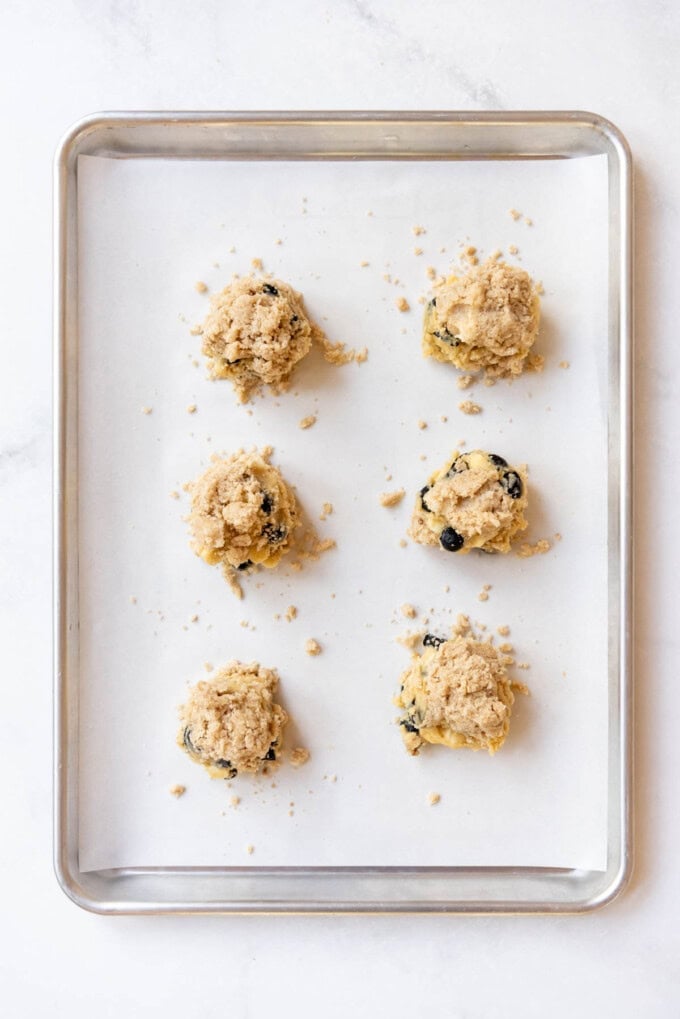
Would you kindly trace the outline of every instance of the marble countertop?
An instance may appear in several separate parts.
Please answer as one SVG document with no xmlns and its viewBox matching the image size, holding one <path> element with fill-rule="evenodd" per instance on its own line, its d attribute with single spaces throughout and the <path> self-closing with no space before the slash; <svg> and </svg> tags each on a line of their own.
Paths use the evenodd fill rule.
<svg viewBox="0 0 680 1019">
<path fill-rule="evenodd" d="M 677 1010 L 680 953 L 677 776 L 680 772 L 677 595 L 678 426 L 680 422 L 677 339 L 680 299 L 675 263 L 680 205 L 679 65 L 680 7 L 662 0 L 572 0 L 465 3 L 425 0 L 417 5 L 380 0 L 294 1 L 288 4 L 207 1 L 189 6 L 157 0 L 72 0 L 59 4 L 27 0 L 0 10 L 0 105 L 6 152 L 0 168 L 0 280 L 5 368 L 0 377 L 0 546 L 5 727 L 1 746 L 4 804 L 0 859 L 3 1002 L 9 1015 L 262 1016 L 275 1009 L 280 1016 L 404 1015 L 423 1010 L 441 1017 L 666 1016 Z M 610 118 L 628 137 L 636 162 L 636 663 L 637 667 L 636 868 L 631 886 L 619 900 L 598 913 L 580 917 L 504 918 L 407 917 L 109 918 L 82 913 L 58 890 L 51 864 L 51 158 L 63 130 L 85 114 L 102 109 L 222 109 L 586 109 Z"/>
</svg>

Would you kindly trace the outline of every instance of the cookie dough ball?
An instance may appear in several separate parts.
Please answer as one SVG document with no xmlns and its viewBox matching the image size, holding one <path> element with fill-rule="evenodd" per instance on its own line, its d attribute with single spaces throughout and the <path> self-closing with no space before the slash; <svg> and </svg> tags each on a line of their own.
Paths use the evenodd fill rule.
<svg viewBox="0 0 680 1019">
<path fill-rule="evenodd" d="M 276 467 L 269 464 L 270 450 L 266 449 L 261 452 L 240 452 L 225 459 L 214 457 L 211 467 L 191 485 L 192 499 L 189 520 L 193 550 L 210 565 L 221 564 L 227 579 L 231 579 L 235 570 L 244 571 L 257 564 L 273 568 L 288 550 L 299 519 L 295 496 Z"/>
<path fill-rule="evenodd" d="M 432 475 L 417 497 L 409 530 L 410 537 L 421 544 L 436 545 L 448 552 L 466 553 L 475 548 L 491 553 L 507 553 L 515 536 L 528 527 L 524 514 L 528 504 L 526 466 L 512 467 L 500 456 L 480 450 L 463 453 L 454 452 L 451 460 Z"/>
<path fill-rule="evenodd" d="M 247 665 L 233 660 L 209 679 L 200 681 L 191 688 L 187 701 L 179 710 L 181 724 L 176 742 L 195 761 L 203 765 L 212 777 L 230 779 L 241 773 L 256 773 L 272 762 L 276 761 L 287 716 L 283 708 L 273 701 L 278 682 L 278 674 L 255 663 Z"/>
<path fill-rule="evenodd" d="M 540 311 L 539 296 L 529 275 L 522 269 L 490 259 L 461 277 L 451 276 L 437 288 L 425 311 L 422 346 L 424 355 L 449 363 L 466 372 L 484 371 L 490 379 L 519 376 L 526 367 L 542 367 L 542 358 L 529 354 L 538 334 Z"/>
<path fill-rule="evenodd" d="M 306 314 L 301 295 L 283 281 L 261 279 L 250 276 L 231 283 L 211 299 L 211 309 L 202 327 L 202 350 L 208 361 L 210 374 L 214 378 L 227 378 L 231 380 L 241 402 L 246 402 L 252 393 L 268 384 L 276 393 L 284 389 L 296 364 L 309 352 L 315 327 Z"/>
<path fill-rule="evenodd" d="M 399 723 L 406 748 L 414 756 L 425 743 L 445 745 L 452 748 L 487 749 L 492 755 L 501 747 L 508 732 L 514 696 L 506 668 L 513 661 L 488 642 L 479 642 L 470 637 L 459 636 L 446 640 L 428 634 L 424 639 L 425 649 L 421 655 L 415 655 L 409 669 L 402 675 L 400 693 L 395 703 L 405 711 Z"/>
</svg>

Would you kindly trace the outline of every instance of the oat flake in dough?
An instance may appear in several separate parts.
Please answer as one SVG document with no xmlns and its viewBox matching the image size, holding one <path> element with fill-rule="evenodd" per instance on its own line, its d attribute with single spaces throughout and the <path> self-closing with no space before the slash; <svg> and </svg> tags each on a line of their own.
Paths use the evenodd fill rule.
<svg viewBox="0 0 680 1019">
<path fill-rule="evenodd" d="M 279 679 L 275 670 L 263 668 L 256 662 L 247 665 L 233 660 L 209 679 L 200 681 L 191 688 L 187 699 L 179 711 L 181 725 L 177 737 L 177 744 L 196 762 L 202 764 L 213 778 L 233 778 L 240 773 L 256 773 L 277 760 L 287 713 L 273 700 Z"/>
</svg>

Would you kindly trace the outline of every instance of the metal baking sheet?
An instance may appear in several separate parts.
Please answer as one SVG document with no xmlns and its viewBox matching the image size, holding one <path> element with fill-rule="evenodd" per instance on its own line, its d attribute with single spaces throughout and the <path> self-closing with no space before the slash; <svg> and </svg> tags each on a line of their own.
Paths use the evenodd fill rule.
<svg viewBox="0 0 680 1019">
<path fill-rule="evenodd" d="M 612 126 L 589 114 L 210 114 L 210 115 L 104 115 L 81 123 L 70 133 L 57 156 L 56 869 L 64 888 L 76 901 L 98 911 L 305 911 L 448 910 L 453 912 L 587 910 L 611 898 L 622 887 L 630 867 L 629 782 L 629 666 L 628 568 L 629 569 L 630 158 L 624 141 Z M 88 159 L 103 159 L 111 167 L 111 195 L 116 171 L 130 170 L 138 175 L 156 166 L 159 191 L 162 173 L 170 180 L 170 190 L 187 186 L 184 173 L 192 173 L 199 186 L 202 180 L 207 189 L 211 173 L 223 173 L 232 193 L 243 187 L 243 206 L 247 192 L 259 188 L 269 201 L 278 175 L 277 162 L 291 167 L 287 179 L 302 207 L 287 210 L 289 251 L 297 253 L 295 283 L 314 299 L 315 284 L 298 280 L 302 245 L 294 230 L 307 214 L 314 220 L 316 243 L 322 245 L 329 231 L 333 244 L 338 242 L 338 233 L 333 234 L 332 194 L 343 191 L 345 176 L 332 176 L 347 161 L 352 161 L 347 180 L 354 182 L 353 196 L 361 195 L 360 180 L 370 182 L 364 204 L 369 204 L 368 195 L 376 194 L 375 224 L 385 235 L 369 253 L 376 264 L 385 252 L 380 243 L 395 251 L 398 227 L 408 228 L 428 206 L 424 199 L 409 205 L 403 196 L 424 191 L 446 194 L 446 181 L 461 184 L 473 165 L 484 196 L 494 194 L 494 181 L 516 177 L 519 194 L 523 168 L 540 169 L 537 160 L 550 160 L 543 171 L 546 178 L 560 176 L 557 160 L 600 155 L 607 162 L 608 212 L 600 236 L 595 240 L 595 256 L 600 259 L 595 279 L 599 279 L 601 296 L 608 288 L 602 332 L 607 334 L 606 348 L 598 345 L 593 361 L 603 365 L 591 378 L 603 407 L 602 422 L 594 428 L 602 436 L 602 485 L 590 483 L 595 518 L 598 497 L 602 502 L 604 553 L 592 556 L 593 576 L 601 569 L 602 582 L 592 579 L 593 605 L 590 613 L 596 620 L 600 635 L 591 647 L 602 647 L 602 660 L 594 656 L 593 705 L 598 690 L 604 693 L 602 718 L 593 706 L 593 719 L 599 719 L 597 736 L 607 757 L 600 806 L 602 824 L 606 820 L 606 858 L 579 867 L 568 866 L 569 854 L 543 857 L 528 846 L 522 851 L 521 828 L 516 848 L 497 855 L 503 863 L 494 866 L 494 853 L 474 853 L 474 823 L 471 821 L 472 839 L 466 856 L 465 839 L 461 836 L 457 847 L 446 854 L 446 836 L 450 833 L 443 812 L 435 822 L 424 817 L 415 822 L 422 830 L 422 841 L 403 839 L 400 846 L 390 825 L 397 823 L 398 795 L 413 795 L 419 786 L 410 787 L 414 769 L 404 771 L 393 802 L 388 795 L 380 798 L 385 822 L 363 844 L 358 834 L 352 852 L 333 843 L 333 822 L 351 831 L 352 815 L 375 809 L 370 780 L 354 796 L 339 796 L 334 805 L 317 795 L 315 810 L 300 808 L 300 787 L 294 787 L 299 818 L 279 846 L 272 837 L 270 848 L 262 839 L 257 859 L 242 861 L 236 851 L 214 856 L 172 841 L 172 814 L 165 844 L 171 847 L 162 851 L 142 840 L 125 846 L 133 824 L 111 785 L 111 799 L 106 813 L 98 805 L 96 768 L 115 766 L 121 789 L 127 781 L 138 786 L 140 776 L 121 774 L 125 771 L 121 729 L 117 729 L 126 705 L 108 699 L 107 670 L 116 669 L 115 655 L 106 660 L 107 641 L 112 642 L 103 622 L 115 617 L 118 634 L 129 632 L 128 660 L 144 646 L 134 642 L 134 623 L 129 623 L 121 610 L 121 591 L 109 584 L 113 573 L 126 574 L 105 560 L 99 576 L 92 563 L 96 549 L 96 521 L 92 521 L 93 491 L 107 480 L 97 478 L 97 444 L 108 449 L 113 465 L 125 456 L 125 445 L 116 447 L 115 434 L 121 431 L 139 447 L 141 460 L 131 458 L 140 477 L 149 442 L 163 442 L 174 451 L 186 478 L 189 464 L 196 461 L 196 434 L 189 444 L 161 406 L 156 424 L 142 433 L 119 396 L 109 398 L 109 390 L 97 390 L 97 373 L 111 368 L 116 394 L 137 393 L 140 380 L 149 388 L 153 379 L 153 358 L 158 356 L 150 343 L 150 366 L 141 356 L 133 374 L 116 376 L 115 356 L 109 367 L 105 352 L 112 347 L 92 302 L 114 299 L 135 287 L 132 277 L 120 272 L 126 253 L 111 248 L 111 235 L 106 233 L 106 191 L 100 196 L 102 244 L 112 267 L 105 288 L 99 291 L 91 279 L 90 262 L 96 263 L 92 235 L 78 203 L 89 189 Z M 434 461 L 410 471 L 427 470 L 456 443 L 455 433 L 486 435 L 463 419 L 447 427 L 445 436 L 431 428 L 424 446 Z M 103 522 L 120 542 L 112 541 L 122 563 L 140 550 L 122 538 L 125 522 L 135 513 L 122 504 Z M 156 711 L 160 700 L 166 701 L 161 717 L 181 697 L 182 688 L 169 686 L 161 699 L 150 678 L 139 700 L 148 714 Z M 242 645 L 268 651 L 250 655 L 279 665 L 279 651 L 274 646 L 278 641 L 283 647 L 291 632 L 266 637 L 253 634 L 251 644 Z M 179 651 L 179 634 L 171 638 L 169 653 L 185 664 L 210 645 L 210 634 L 199 634 L 191 651 Z M 194 594 L 205 592 L 204 618 L 213 618 L 220 595 L 214 589 L 214 580 L 201 576 Z M 219 429 L 219 399 L 201 388 L 201 407 L 209 430 Z M 496 614 L 510 604 L 502 601 L 511 576 L 499 575 L 493 614 L 483 617 L 503 622 Z M 233 626 L 237 617 L 252 615 L 251 604 L 231 605 L 223 594 L 220 611 L 229 613 Z M 285 455 L 293 461 L 305 461 L 295 453 L 294 435 L 279 435 L 284 451 L 279 459 L 288 474 Z M 480 765 L 472 765 L 472 782 L 479 780 L 479 798 L 493 797 L 495 778 L 487 788 Z M 174 556 L 171 543 L 150 555 L 151 574 Z M 391 686 L 390 674 L 381 678 L 368 703 L 376 708 Z M 316 839 L 315 819 L 324 818 L 331 837 L 330 850 Z M 341 261 L 331 253 L 323 259 L 316 277 L 331 274 Z M 168 215 L 175 215 L 178 238 L 189 236 L 180 205 L 174 214 L 170 201 Z M 353 237 L 368 250 L 371 237 L 360 224 L 352 224 Z M 282 826 L 277 814 L 261 812 L 262 836 L 266 833 L 266 824 Z M 227 266 L 223 262 L 211 274 L 211 286 L 221 285 Z M 326 756 L 329 771 L 334 758 L 323 745 L 314 748 L 313 761 Z M 120 335 L 136 323 L 124 319 L 109 324 Z M 144 206 L 129 209 L 131 232 L 136 219 L 144 219 Z M 198 252 L 184 242 L 193 260 L 181 268 L 185 274 L 198 262 Z M 250 224 L 253 241 L 263 247 L 266 237 L 258 237 L 254 213 Z M 350 779 L 351 766 L 336 748 L 335 758 L 345 765 L 343 776 Z M 404 188 L 391 194 L 388 182 L 403 176 Z M 312 390 L 303 380 L 300 400 L 312 401 Z M 142 323 L 147 321 L 144 296 L 136 302 Z M 507 758 L 508 774 L 523 764 L 521 758 Z M 92 750 L 109 740 L 109 759 Z M 331 395 L 323 409 L 339 420 Z M 296 261 L 282 255 L 280 276 Z M 299 402 L 291 410 L 301 416 L 312 408 Z M 301 719 L 314 728 L 314 714 L 302 710 Z M 203 445 L 212 437 L 201 431 L 201 424 L 194 429 Z M 228 269 L 244 271 L 243 254 Z M 365 633 L 364 640 L 384 639 L 383 632 Z M 512 160 L 504 168 L 479 160 Z M 326 669 L 338 671 L 331 652 L 326 659 Z M 348 286 L 354 287 L 351 269 L 342 269 Z M 364 375 L 363 389 L 354 381 L 351 385 L 368 400 Z M 268 430 L 277 426 L 261 405 Z M 559 582 L 559 574 L 546 573 L 544 583 Z M 432 563 L 431 569 L 440 583 L 441 563 Z M 292 480 L 310 490 L 304 473 Z M 523 395 L 539 397 L 540 382 Z M 199 172 L 200 161 L 208 159 L 216 164 Z M 398 313 L 394 312 L 394 334 L 401 332 Z M 518 799 L 520 815 L 523 809 L 528 823 L 531 812 Z M 567 796 L 562 807 L 567 818 L 572 807 Z M 417 334 L 418 325 L 412 322 L 403 332 Z M 471 587 L 465 594 L 467 603 L 459 608 L 470 610 Z M 540 632 L 552 633 L 548 615 Z M 536 779 L 536 802 L 541 803 L 540 780 Z M 98 831 L 99 842 L 93 849 L 92 826 Z M 591 649 L 588 634 L 582 637 L 584 651 Z M 316 428 L 323 441 L 323 413 Z M 314 771 L 300 781 L 314 785 Z M 464 806 L 461 786 L 458 788 L 458 809 Z M 395 476 L 404 465 L 391 460 Z M 447 772 L 429 771 L 439 782 Z M 586 825 L 576 809 L 572 821 Z M 560 413 L 560 401 L 555 393 L 555 417 Z M 176 587 L 184 576 L 167 577 Z M 268 605 L 267 595 L 249 594 Z M 418 473 L 407 476 L 410 491 Z M 137 812 L 153 809 L 140 801 Z M 187 162 L 169 169 L 177 157 Z M 422 395 L 424 408 L 428 406 L 429 392 Z M 402 377 L 408 373 L 408 361 L 401 367 Z M 332 320 L 343 322 L 338 308 Z M 186 575 L 199 576 L 186 564 Z M 478 575 L 473 571 L 467 579 L 473 584 Z M 95 708 L 101 705 L 106 726 Z M 155 256 L 150 248 L 147 260 L 150 265 Z M 153 273 L 149 270 L 148 282 L 153 290 Z M 305 266 L 314 280 L 314 265 Z M 370 302 L 371 275 L 365 302 Z M 459 776 L 471 765 L 459 765 Z M 488 415 L 491 427 L 500 420 Z M 514 407 L 522 393 L 514 391 Z M 143 260 L 140 274 L 145 277 L 146 263 Z M 381 205 L 378 197 L 383 191 L 386 201 Z M 167 645 L 168 637 L 164 633 L 160 645 Z M 394 763 L 395 776 L 403 760 Z M 257 619 L 262 634 L 264 617 Z M 145 654 L 154 656 L 151 643 Z M 200 824 L 200 814 L 189 814 Z M 570 239 L 577 256 L 576 238 Z M 127 357 L 121 340 L 121 358 Z M 249 825 L 257 827 L 254 813 Z M 342 493 L 336 494 L 342 510 Z M 524 245 L 531 256 L 531 242 Z M 325 308 L 333 297 L 327 293 Z M 197 314 L 187 302 L 189 314 Z M 527 839 L 531 839 L 531 828 L 527 827 Z M 218 643 L 213 654 L 219 655 Z"/>
</svg>

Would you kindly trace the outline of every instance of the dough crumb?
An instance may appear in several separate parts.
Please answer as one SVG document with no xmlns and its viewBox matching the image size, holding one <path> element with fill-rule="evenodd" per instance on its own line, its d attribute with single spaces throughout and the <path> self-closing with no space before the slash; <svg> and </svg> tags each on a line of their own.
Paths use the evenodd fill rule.
<svg viewBox="0 0 680 1019">
<path fill-rule="evenodd" d="M 299 420 L 299 428 L 303 430 L 309 429 L 311 427 L 316 423 L 317 419 L 316 414 L 311 414 Z"/>
<path fill-rule="evenodd" d="M 478 595 L 478 600 L 483 602 L 488 601 L 489 597 L 489 590 L 491 589 L 491 585 L 485 584 L 482 589 Z"/>
<path fill-rule="evenodd" d="M 359 364 L 366 362 L 368 358 L 368 350 L 365 346 L 356 352 L 355 357 L 355 362 Z"/>
<path fill-rule="evenodd" d="M 368 260 L 363 260 L 359 263 L 360 265 L 360 267 L 368 267 L 370 264 Z"/>
<path fill-rule="evenodd" d="M 287 609 L 285 615 L 289 623 L 296 618 L 298 614 L 297 606 L 291 604 Z"/>
<path fill-rule="evenodd" d="M 400 312 L 407 312 L 411 309 L 409 303 L 406 298 L 402 296 L 395 300 L 395 304 L 397 308 Z"/>
<path fill-rule="evenodd" d="M 186 786 L 181 784 L 176 784 L 170 787 L 169 791 L 172 796 L 179 798 L 186 792 Z"/>
<path fill-rule="evenodd" d="M 186 409 L 187 413 L 191 414 L 195 414 L 197 411 L 197 405 L 195 404 L 189 404 Z"/>
<path fill-rule="evenodd" d="M 532 219 L 528 217 L 524 217 L 524 221 L 525 225 L 530 227 L 533 226 L 533 221 Z"/>
<path fill-rule="evenodd" d="M 423 249 L 420 247 L 415 247 L 413 250 L 414 255 L 417 256 L 421 256 L 423 253 Z"/>
<path fill-rule="evenodd" d="M 420 430 L 424 430 L 428 427 L 427 422 L 421 419 L 422 420 L 418 420 L 418 427 Z"/>
<path fill-rule="evenodd" d="M 395 491 L 383 493 L 380 496 L 380 504 L 384 507 L 393 507 L 399 504 L 405 496 L 405 489 L 402 488 Z"/>
<path fill-rule="evenodd" d="M 322 510 L 319 518 L 321 521 L 325 521 L 329 515 L 333 514 L 333 505 L 329 502 L 324 502 L 322 506 Z"/>
<path fill-rule="evenodd" d="M 423 628 L 419 630 L 407 632 L 396 637 L 396 642 L 400 644 L 407 649 L 413 651 L 417 645 L 419 645 L 426 632 Z"/>
<path fill-rule="evenodd" d="M 413 605 L 409 603 L 406 603 L 401 606 L 401 611 L 402 615 L 406 618 L 413 619 L 417 617 L 417 611 Z"/>
<path fill-rule="evenodd" d="M 457 388 L 463 390 L 469 388 L 476 380 L 473 375 L 466 374 L 458 377 L 457 382 Z"/>
<path fill-rule="evenodd" d="M 426 229 L 420 225 L 416 225 L 412 227 L 413 234 L 416 236 L 420 236 L 426 233 Z"/>
<path fill-rule="evenodd" d="M 516 667 L 519 669 L 524 670 L 528 670 L 530 667 L 530 663 L 526 662 L 519 662 L 521 663 L 517 663 Z"/>
<path fill-rule="evenodd" d="M 568 369 L 570 366 L 570 362 L 567 360 L 563 360 L 559 362 L 559 367 L 563 369 Z"/>
<path fill-rule="evenodd" d="M 290 751 L 289 758 L 290 764 L 294 767 L 299 767 L 305 764 L 310 759 L 310 752 L 306 748 L 298 747 Z"/>
<path fill-rule="evenodd" d="M 401 538 L 399 542 L 399 546 L 402 548 L 406 548 L 408 544 L 408 543 L 405 538 Z"/>
<path fill-rule="evenodd" d="M 517 246 L 513 244 L 510 244 L 508 248 L 509 253 L 513 255 L 514 255 L 518 254 L 519 250 Z"/>
<path fill-rule="evenodd" d="M 458 405 L 460 410 L 467 415 L 476 415 L 482 412 L 483 408 L 478 404 L 470 400 L 467 400 L 462 402 Z"/>
<path fill-rule="evenodd" d="M 510 633 L 510 627 L 507 625 L 498 626 L 496 631 L 499 636 L 508 636 Z"/>
<path fill-rule="evenodd" d="M 514 208 L 509 209 L 509 213 L 513 220 L 516 221 L 520 219 L 522 215 L 519 211 Z"/>
<path fill-rule="evenodd" d="M 255 270 L 260 272 L 263 268 L 263 263 L 261 258 L 256 257 L 251 260 L 251 267 Z"/>
<path fill-rule="evenodd" d="M 195 284 L 195 290 L 199 293 L 205 293 L 209 290 L 207 284 L 203 281 L 198 280 Z"/>
<path fill-rule="evenodd" d="M 426 274 L 429 279 L 434 280 L 436 277 L 436 268 L 430 265 L 426 269 Z"/>
<path fill-rule="evenodd" d="M 428 804 L 432 806 L 438 804 L 441 800 L 441 794 L 434 792 L 429 793 L 427 798 Z"/>
<path fill-rule="evenodd" d="M 313 638 L 309 638 L 305 643 L 305 652 L 310 656 L 315 657 L 321 654 L 322 648 L 318 641 Z"/>
<path fill-rule="evenodd" d="M 443 423 L 447 423 L 448 421 L 448 416 L 446 415 L 440 415 L 440 421 Z"/>
<path fill-rule="evenodd" d="M 562 540 L 562 536 L 561 533 L 557 532 L 556 532 L 553 537 L 554 537 L 555 541 L 560 541 Z"/>
<path fill-rule="evenodd" d="M 130 596 L 130 603 L 134 605 L 135 604 L 137 604 L 137 600 L 136 596 Z"/>
<path fill-rule="evenodd" d="M 453 636 L 464 636 L 471 631 L 471 625 L 469 616 L 462 614 L 458 614 L 456 622 L 452 625 L 451 632 Z"/>
<path fill-rule="evenodd" d="M 190 623 L 194 623 L 198 622 L 199 618 L 198 614 L 193 614 L 190 618 Z"/>
<path fill-rule="evenodd" d="M 209 662 L 205 661 L 207 662 L 204 662 L 204 667 L 205 671 L 210 672 L 214 671 L 214 667 L 213 663 Z"/>
<path fill-rule="evenodd" d="M 541 539 L 533 545 L 526 543 L 522 544 L 517 552 L 517 557 L 526 558 L 541 554 L 547 553 L 551 547 L 551 543 L 546 539 Z"/>
<path fill-rule="evenodd" d="M 180 496 L 179 492 L 175 490 L 174 490 L 170 492 L 170 497 L 174 500 L 179 500 Z"/>
<path fill-rule="evenodd" d="M 254 845 L 250 844 L 246 846 L 246 850 L 249 855 L 251 855 L 254 853 L 255 849 Z"/>
<path fill-rule="evenodd" d="M 236 807 L 241 803 L 241 797 L 237 795 L 232 795 L 230 798 L 230 805 L 235 808 Z"/>
<path fill-rule="evenodd" d="M 143 414 L 148 416 L 148 415 L 152 414 L 153 408 L 150 406 L 143 406 L 142 408 L 142 412 Z"/>
</svg>

